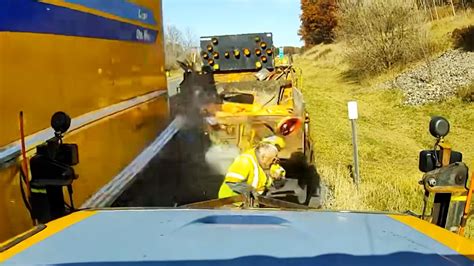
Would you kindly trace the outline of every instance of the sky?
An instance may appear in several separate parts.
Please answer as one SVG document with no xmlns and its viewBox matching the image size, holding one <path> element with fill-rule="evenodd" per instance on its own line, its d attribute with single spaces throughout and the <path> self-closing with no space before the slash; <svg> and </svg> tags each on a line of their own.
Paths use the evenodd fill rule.
<svg viewBox="0 0 474 266">
<path fill-rule="evenodd" d="M 273 33 L 274 46 L 302 46 L 303 43 L 297 34 L 300 24 L 300 0 L 269 0 L 265 1 L 259 0 L 163 0 L 163 12 L 164 26 L 173 25 L 184 32 L 188 27 L 196 36 L 198 42 L 200 36 L 235 34 L 248 33 L 271 32 Z"/>
</svg>

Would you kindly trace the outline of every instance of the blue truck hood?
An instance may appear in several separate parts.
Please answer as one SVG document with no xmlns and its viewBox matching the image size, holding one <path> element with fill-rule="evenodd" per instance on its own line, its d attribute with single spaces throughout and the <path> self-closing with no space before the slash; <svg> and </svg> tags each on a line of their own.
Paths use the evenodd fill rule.
<svg viewBox="0 0 474 266">
<path fill-rule="evenodd" d="M 140 264 L 167 265 L 474 265 L 474 261 L 470 259 L 474 253 L 474 243 L 413 217 L 398 215 L 362 213 L 310 211 L 210 210 L 143 209 L 141 210 L 103 210 L 93 211 L 85 218 L 71 223 L 59 230 L 55 224 L 34 236 L 43 240 L 28 244 L 23 242 L 14 247 L 15 254 L 4 255 L 3 264 L 64 264 L 71 265 Z M 422 227 L 428 227 L 433 233 L 453 239 L 444 243 L 401 221 L 404 219 L 412 219 Z M 460 254 L 458 249 L 461 245 L 464 250 L 473 251 L 471 254 Z M 458 243 L 454 247 L 445 243 Z M 49 234 L 46 238 L 40 234 Z M 58 232 L 47 232 L 54 229 Z"/>
</svg>

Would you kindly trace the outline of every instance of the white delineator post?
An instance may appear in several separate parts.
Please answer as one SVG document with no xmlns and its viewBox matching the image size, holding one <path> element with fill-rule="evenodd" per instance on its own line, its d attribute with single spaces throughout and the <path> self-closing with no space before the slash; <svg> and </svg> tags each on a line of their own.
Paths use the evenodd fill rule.
<svg viewBox="0 0 474 266">
<path fill-rule="evenodd" d="M 354 172 L 354 180 L 356 185 L 358 186 L 360 182 L 359 167 L 358 153 L 357 134 L 356 125 L 356 121 L 358 118 L 358 109 L 357 102 L 355 101 L 351 101 L 349 102 L 348 103 L 348 116 L 351 122 L 352 130 L 352 142 L 353 148 Z"/>
</svg>

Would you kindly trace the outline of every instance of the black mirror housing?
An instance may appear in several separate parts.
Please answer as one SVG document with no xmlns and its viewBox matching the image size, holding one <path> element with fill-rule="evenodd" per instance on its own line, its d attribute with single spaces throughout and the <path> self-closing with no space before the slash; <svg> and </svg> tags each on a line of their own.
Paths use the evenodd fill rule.
<svg viewBox="0 0 474 266">
<path fill-rule="evenodd" d="M 450 125 L 447 119 L 444 118 L 439 116 L 434 116 L 436 117 L 432 117 L 432 118 L 429 125 L 429 130 L 432 136 L 436 138 L 440 138 L 444 137 L 448 134 L 450 129 Z"/>
<path fill-rule="evenodd" d="M 424 150 L 420 152 L 419 157 L 419 169 L 420 171 L 425 173 L 433 170 L 437 168 L 436 158 L 438 158 L 440 162 L 442 159 L 442 155 L 438 149 L 438 151 L 432 150 Z M 450 160 L 450 164 L 458 162 L 462 162 L 462 158 L 463 156 L 461 152 L 453 151 L 451 153 Z"/>
<path fill-rule="evenodd" d="M 56 134 L 57 133 L 63 134 L 69 129 L 71 122 L 71 118 L 64 112 L 56 112 L 51 118 L 51 126 L 54 130 Z"/>
</svg>

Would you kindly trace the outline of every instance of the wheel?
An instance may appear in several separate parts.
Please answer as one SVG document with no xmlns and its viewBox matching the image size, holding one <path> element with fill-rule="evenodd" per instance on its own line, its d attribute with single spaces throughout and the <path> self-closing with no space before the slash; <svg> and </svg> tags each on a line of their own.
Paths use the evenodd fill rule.
<svg viewBox="0 0 474 266">
<path fill-rule="evenodd" d="M 307 189 L 307 193 L 306 198 L 305 205 L 312 205 L 317 203 L 314 203 L 315 198 L 319 198 L 318 202 L 321 202 L 320 196 L 320 177 L 317 171 L 317 169 L 315 165 L 311 165 L 306 168 L 304 180 L 307 181 L 305 185 Z M 313 204 L 311 204 L 312 202 L 313 200 Z"/>
</svg>

